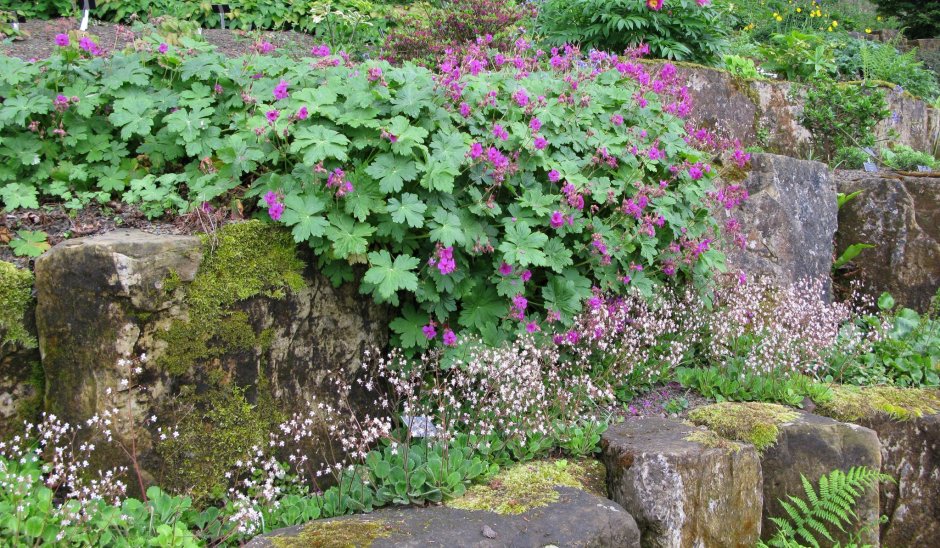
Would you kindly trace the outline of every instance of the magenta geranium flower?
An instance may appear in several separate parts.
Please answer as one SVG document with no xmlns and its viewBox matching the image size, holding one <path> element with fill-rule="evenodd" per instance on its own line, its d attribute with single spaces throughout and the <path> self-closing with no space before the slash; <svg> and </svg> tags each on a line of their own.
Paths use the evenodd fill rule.
<svg viewBox="0 0 940 548">
<path fill-rule="evenodd" d="M 55 36 L 55 42 L 57 46 L 62 47 L 66 47 L 70 45 L 70 40 L 67 34 L 60 33 Z"/>
<path fill-rule="evenodd" d="M 288 82 L 284 80 L 280 80 L 280 81 L 274 89 L 273 92 L 275 99 L 280 100 L 286 99 L 289 95 L 288 90 Z"/>
</svg>

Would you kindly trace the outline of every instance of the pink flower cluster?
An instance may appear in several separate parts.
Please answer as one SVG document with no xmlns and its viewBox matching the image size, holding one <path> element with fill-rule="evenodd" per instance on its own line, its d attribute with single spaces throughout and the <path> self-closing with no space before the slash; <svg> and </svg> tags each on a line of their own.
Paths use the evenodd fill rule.
<svg viewBox="0 0 940 548">
<path fill-rule="evenodd" d="M 268 191 L 264 196 L 263 200 L 267 205 L 268 209 L 268 213 L 272 220 L 279 221 L 285 209 L 285 205 L 281 202 L 278 194 L 272 191 Z"/>
</svg>

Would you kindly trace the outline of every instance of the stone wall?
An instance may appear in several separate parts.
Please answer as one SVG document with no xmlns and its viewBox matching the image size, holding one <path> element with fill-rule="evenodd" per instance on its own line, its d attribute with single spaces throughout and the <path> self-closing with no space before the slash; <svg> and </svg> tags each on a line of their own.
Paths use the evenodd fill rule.
<svg viewBox="0 0 940 548">
<path fill-rule="evenodd" d="M 883 291 L 891 292 L 898 303 L 924 312 L 940 286 L 940 177 L 933 175 L 917 176 L 892 173 L 874 173 L 836 171 L 838 191 L 845 194 L 861 192 L 839 210 L 839 226 L 836 238 L 836 251 L 840 253 L 851 245 L 859 243 L 874 245 L 872 249 L 865 249 L 843 274 L 846 280 L 859 280 L 870 294 L 876 297 Z"/>
<path fill-rule="evenodd" d="M 338 384 L 352 385 L 364 350 L 371 346 L 384 347 L 388 340 L 388 312 L 359 295 L 355 283 L 334 287 L 299 254 L 288 232 L 254 221 L 224 226 L 214 237 L 156 235 L 132 230 L 120 230 L 99 236 L 69 240 L 54 247 L 36 261 L 36 322 L 45 383 L 44 409 L 74 423 L 116 409 L 113 427 L 116 440 L 127 447 L 135 443 L 146 480 L 205 496 L 220 483 L 220 475 L 254 443 L 264 443 L 267 429 L 296 412 L 304 412 L 320 402 L 338 405 Z M 127 458 L 116 450 L 103 457 L 102 465 L 127 464 Z M 367 412 L 365 399 L 353 389 L 350 400 L 356 412 Z M 155 429 L 179 432 L 179 436 L 160 442 Z M 328 444 L 321 442 L 309 455 L 315 463 Z"/>
<path fill-rule="evenodd" d="M 766 151 L 798 158 L 809 158 L 811 150 L 811 133 L 800 124 L 803 109 L 800 86 L 789 82 L 770 80 L 747 80 L 735 77 L 725 71 L 682 63 L 678 68 L 679 77 L 687 80 L 693 103 L 692 121 L 697 125 L 714 128 L 721 137 L 738 140 L 744 146 L 759 146 Z M 886 89 L 888 108 L 894 115 L 880 122 L 875 128 L 876 138 L 880 141 L 907 145 L 917 150 L 940 156 L 940 110 L 931 107 L 918 98 Z"/>
</svg>

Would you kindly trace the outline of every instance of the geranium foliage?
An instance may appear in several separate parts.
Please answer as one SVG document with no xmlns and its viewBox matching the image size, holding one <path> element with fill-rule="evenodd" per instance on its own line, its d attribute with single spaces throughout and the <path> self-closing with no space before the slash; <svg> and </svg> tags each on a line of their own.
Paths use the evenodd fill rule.
<svg viewBox="0 0 940 548">
<path fill-rule="evenodd" d="M 586 58 L 573 48 L 538 54 L 522 39 L 508 55 L 476 46 L 443 61 L 437 70 L 373 61 L 357 66 L 319 46 L 304 62 L 264 54 L 230 60 L 212 52 L 164 47 L 103 55 L 95 45 L 60 36 L 59 54 L 35 64 L 0 56 L 0 195 L 6 208 L 36 207 L 44 200 L 62 201 L 77 207 L 90 200 L 124 199 L 154 216 L 247 199 L 259 206 L 257 214 L 286 225 L 297 241 L 313 248 L 320 270 L 335 283 L 358 280 L 363 293 L 402 311 L 391 325 L 403 347 L 427 347 L 433 339 L 451 345 L 472 334 L 493 344 L 522 331 L 535 332 L 570 323 L 592 292 L 618 293 L 634 287 L 650 295 L 658 284 L 677 278 L 705 278 L 723 262 L 713 245 L 717 232 L 707 206 L 715 172 L 692 145 L 683 118 L 690 109 L 688 97 L 669 64 L 651 70 L 633 58 L 594 53 Z"/>
</svg>

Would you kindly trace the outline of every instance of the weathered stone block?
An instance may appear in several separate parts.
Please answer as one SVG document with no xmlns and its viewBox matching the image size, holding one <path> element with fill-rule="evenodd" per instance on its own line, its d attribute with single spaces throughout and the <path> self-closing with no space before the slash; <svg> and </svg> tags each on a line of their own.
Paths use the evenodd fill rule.
<svg viewBox="0 0 940 548">
<path fill-rule="evenodd" d="M 836 469 L 845 471 L 856 466 L 864 466 L 876 470 L 881 469 L 881 451 L 878 436 L 873 430 L 852 424 L 842 423 L 829 418 L 800 412 L 797 418 L 778 426 L 779 430 L 777 442 L 765 450 L 760 460 L 763 474 L 763 522 L 761 536 L 766 541 L 777 531 L 769 518 L 786 516 L 778 500 L 787 500 L 788 495 L 804 497 L 801 475 L 814 483 L 822 476 Z M 862 532 L 860 544 L 878 545 L 879 500 L 877 487 L 872 486 L 857 500 L 856 513 L 859 519 L 855 530 L 847 529 L 850 533 Z M 830 531 L 836 539 L 845 544 L 848 535 Z"/>
<path fill-rule="evenodd" d="M 118 441 L 127 445 L 135 437 L 146 477 L 171 487 L 191 489 L 197 498 L 220 488 L 221 475 L 254 444 L 264 444 L 266 429 L 295 412 L 305 412 L 314 401 L 336 405 L 339 397 L 335 382 L 352 383 L 365 348 L 387 344 L 387 318 L 384 309 L 361 297 L 352 283 L 336 288 L 300 258 L 288 232 L 255 221 L 228 225 L 212 238 L 170 236 L 123 230 L 95 237 L 70 240 L 53 248 L 36 262 L 38 333 L 46 380 L 45 408 L 71 422 L 80 422 L 115 405 L 121 412 L 116 431 Z M 119 358 L 147 354 L 143 372 L 135 378 L 145 391 L 123 390 L 119 382 L 129 376 L 128 366 L 119 365 Z M 152 429 L 141 434 L 140 427 L 152 414 L 160 418 L 155 426 L 179 430 L 181 436 L 159 447 Z M 105 457 L 107 464 L 123 463 L 120 451 Z M 238 432 L 223 432 L 225 423 L 239 428 Z M 353 394 L 353 406 L 366 405 Z"/>
<path fill-rule="evenodd" d="M 253 540 L 245 546 L 253 548 L 274 547 L 304 547 L 329 545 L 410 548 L 441 546 L 492 548 L 500 547 L 541 548 L 548 546 L 578 546 L 604 548 L 634 548 L 640 546 L 640 535 L 635 521 L 620 505 L 605 498 L 572 487 L 557 487 L 558 501 L 516 515 L 482 511 L 468 511 L 445 506 L 384 508 L 367 515 L 358 515 L 315 521 L 308 524 L 279 530 Z"/>
<path fill-rule="evenodd" d="M 703 431 L 674 420 L 652 417 L 632 420 L 611 427 L 602 438 L 602 459 L 607 469 L 609 495 L 634 516 L 640 529 L 643 547 L 672 548 L 699 546 L 749 547 L 755 544 L 760 535 L 762 496 L 762 477 L 757 453 L 752 445 L 710 447 L 699 438 Z"/>
<path fill-rule="evenodd" d="M 875 387 L 860 389 L 836 388 L 834 399 L 819 406 L 819 411 L 841 420 L 853 422 L 876 431 L 881 444 L 882 472 L 894 478 L 896 482 L 882 482 L 880 488 L 881 513 L 888 518 L 881 526 L 881 543 L 889 547 L 912 546 L 940 546 L 940 391 L 932 389 L 905 389 L 890 387 Z"/>
<path fill-rule="evenodd" d="M 755 154 L 751 161 L 751 170 L 744 182 L 750 196 L 737 213 L 747 240 L 745 249 L 736 248 L 728 252 L 728 266 L 733 271 L 742 270 L 750 276 L 764 276 L 782 285 L 788 285 L 803 279 L 822 280 L 827 294 L 831 291 L 830 273 L 833 259 L 833 239 L 837 226 L 837 202 L 835 185 L 826 166 L 822 163 L 769 154 Z"/>
<path fill-rule="evenodd" d="M 835 244 L 839 252 L 856 243 L 867 243 L 876 247 L 864 250 L 854 264 L 850 277 L 860 279 L 874 296 L 889 290 L 899 304 L 924 311 L 940 286 L 940 177 L 932 176 L 918 177 L 887 173 L 869 174 L 861 172 L 836 171 L 838 192 L 848 194 L 861 190 L 860 195 L 844 205 L 839 212 L 839 226 Z"/>
</svg>

